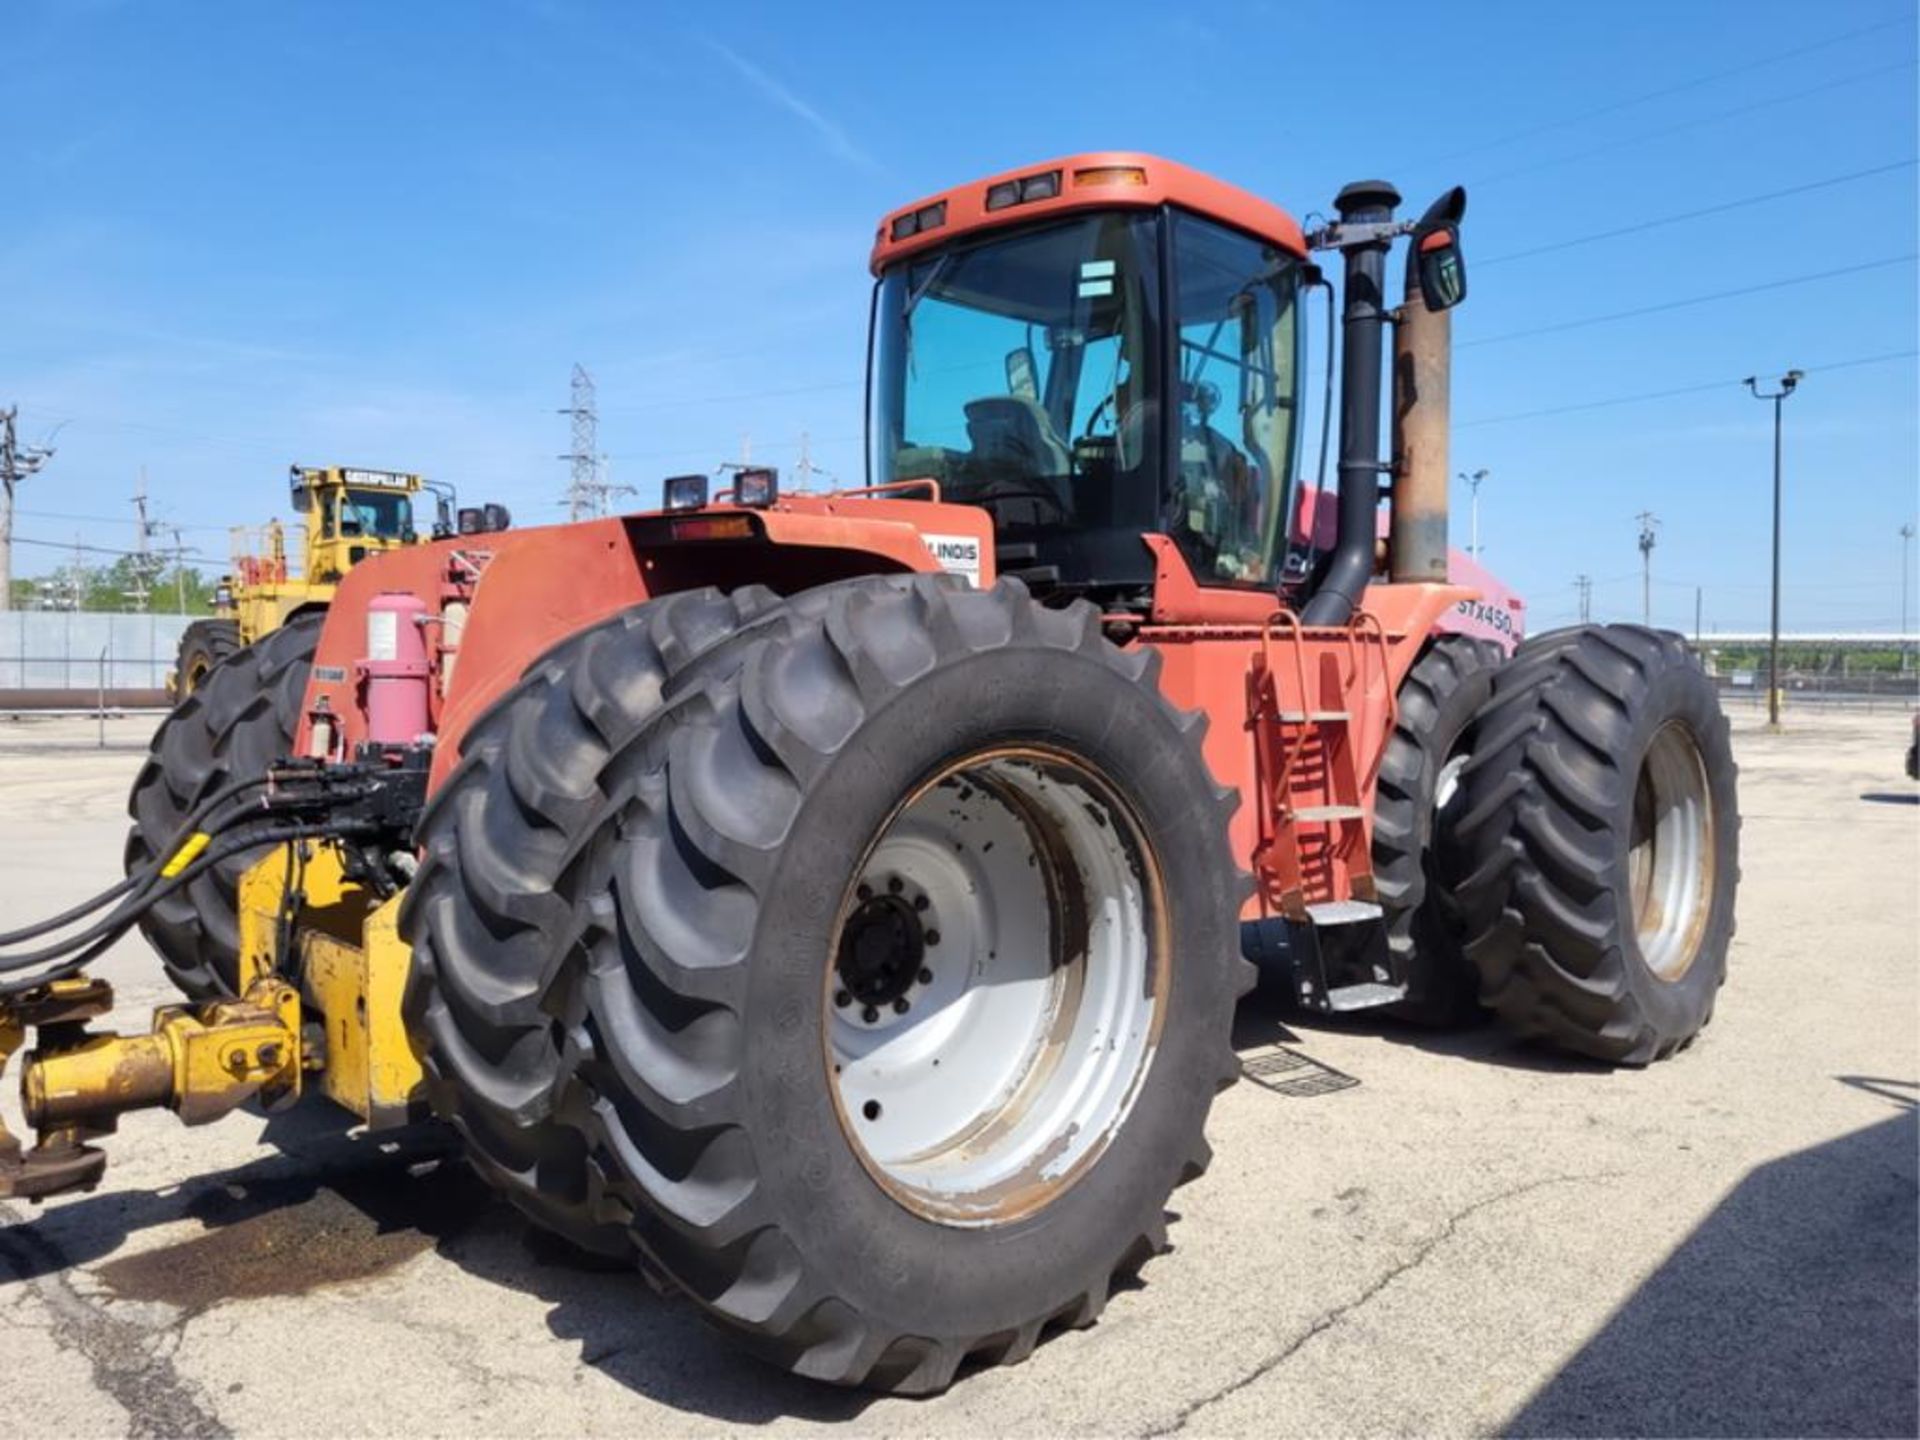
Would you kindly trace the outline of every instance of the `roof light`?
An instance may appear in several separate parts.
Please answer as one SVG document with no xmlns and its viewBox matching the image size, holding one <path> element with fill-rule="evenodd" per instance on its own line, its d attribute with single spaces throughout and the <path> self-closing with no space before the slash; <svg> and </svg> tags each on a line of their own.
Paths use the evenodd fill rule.
<svg viewBox="0 0 1920 1440">
<path fill-rule="evenodd" d="M 1057 197 L 1060 193 L 1061 171 L 1055 170 L 992 184 L 987 190 L 985 208 L 989 211 L 996 211 L 1013 205 Z"/>
<path fill-rule="evenodd" d="M 663 508 L 670 511 L 691 510 L 702 508 L 707 504 L 708 496 L 709 477 L 703 473 L 669 477 L 663 481 Z"/>
<path fill-rule="evenodd" d="M 947 211 L 946 201 L 942 200 L 895 217 L 891 225 L 890 234 L 892 240 L 899 241 L 944 225 L 946 221 Z"/>
<path fill-rule="evenodd" d="M 1132 166 L 1101 166 L 1075 170 L 1073 174 L 1073 183 L 1076 187 L 1096 185 L 1146 186 L 1147 176 L 1144 167 Z"/>
<path fill-rule="evenodd" d="M 1020 199 L 1022 203 L 1043 199 L 1055 198 L 1060 194 L 1061 172 L 1056 170 L 1026 177 L 1020 181 Z"/>
</svg>

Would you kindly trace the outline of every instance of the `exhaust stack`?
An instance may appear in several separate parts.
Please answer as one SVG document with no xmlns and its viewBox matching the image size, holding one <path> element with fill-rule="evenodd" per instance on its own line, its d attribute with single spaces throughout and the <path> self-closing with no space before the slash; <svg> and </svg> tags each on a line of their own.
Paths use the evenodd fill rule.
<svg viewBox="0 0 1920 1440">
<path fill-rule="evenodd" d="M 1380 485 L 1380 422 L 1387 255 L 1394 237 L 1390 226 L 1401 195 L 1385 181 L 1362 181 L 1344 187 L 1334 201 L 1341 228 L 1375 232 L 1344 248 L 1345 264 L 1342 315 L 1342 375 L 1337 541 L 1325 575 L 1301 614 L 1307 625 L 1344 625 L 1353 614 L 1372 576 Z"/>
</svg>

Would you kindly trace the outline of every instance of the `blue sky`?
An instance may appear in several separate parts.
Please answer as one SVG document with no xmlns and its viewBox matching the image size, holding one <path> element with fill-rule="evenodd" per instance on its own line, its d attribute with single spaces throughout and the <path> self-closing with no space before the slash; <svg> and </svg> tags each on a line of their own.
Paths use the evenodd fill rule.
<svg viewBox="0 0 1920 1440">
<path fill-rule="evenodd" d="M 26 540 L 128 544 L 135 476 L 144 464 L 156 509 L 217 557 L 227 523 L 266 518 L 290 460 L 416 468 L 535 521 L 560 515 L 568 369 L 577 359 L 596 375 L 611 477 L 653 504 L 660 476 L 733 457 L 750 434 L 755 458 L 791 467 L 804 430 L 821 467 L 859 476 L 867 246 L 882 211 L 945 185 L 1077 149 L 1144 148 L 1212 171 L 1305 215 L 1354 177 L 1386 175 L 1418 206 L 1448 183 L 1468 184 L 1471 299 L 1456 315 L 1455 469 L 1488 469 L 1480 519 L 1487 562 L 1530 595 L 1535 626 L 1574 619 L 1574 575 L 1591 574 L 1601 614 L 1638 618 L 1637 512 L 1657 513 L 1655 620 L 1691 629 L 1697 584 L 1710 628 L 1765 623 L 1770 410 L 1730 381 L 1796 366 L 1812 372 L 1788 406 L 1787 625 L 1889 629 L 1899 620 L 1900 526 L 1916 515 L 1916 234 L 1916 29 L 1910 0 L 1533 3 L 660 7 L 528 0 L 513 5 L 16 3 L 7 22 L 8 219 L 0 249 L 0 403 L 20 403 L 24 439 L 58 430 L 56 460 L 22 488 L 15 534 Z M 1815 183 L 1821 188 L 1542 254 L 1516 253 Z M 1523 332 L 1737 289 L 1750 293 L 1528 336 Z M 1682 388 L 1690 393 L 1550 415 L 1531 413 Z M 15 573 L 48 569 L 55 552 L 23 544 Z"/>
</svg>

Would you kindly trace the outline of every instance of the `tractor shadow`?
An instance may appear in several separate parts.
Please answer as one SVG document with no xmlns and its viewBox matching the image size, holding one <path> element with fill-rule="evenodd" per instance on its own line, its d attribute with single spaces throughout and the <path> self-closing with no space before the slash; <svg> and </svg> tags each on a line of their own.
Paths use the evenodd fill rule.
<svg viewBox="0 0 1920 1440">
<path fill-rule="evenodd" d="M 1916 1342 L 1916 1153 L 1920 1148 L 1912 1083 L 1843 1076 L 1834 1078 L 1888 1101 L 1896 1113 L 1851 1133 L 1755 1167 L 1556 1373 L 1496 1431 L 1505 1435 L 1913 1435 L 1920 1432 Z"/>
<path fill-rule="evenodd" d="M 1486 1012 L 1476 1012 L 1452 1026 L 1432 1027 L 1401 1019 L 1379 1009 L 1333 1015 L 1304 1009 L 1294 999 L 1280 967 L 1263 968 L 1256 988 L 1242 998 L 1234 1021 L 1233 1046 L 1243 1057 L 1266 1046 L 1309 1047 L 1321 1035 L 1362 1036 L 1448 1058 L 1542 1074 L 1608 1075 L 1620 1069 L 1616 1065 L 1560 1052 L 1540 1042 L 1514 1036 Z"/>
<path fill-rule="evenodd" d="M 0 1219 L 0 1292 L 80 1267 L 110 1299 L 163 1305 L 187 1319 L 218 1306 L 376 1280 L 429 1253 L 486 1282 L 540 1298 L 552 1337 L 577 1351 L 577 1362 L 658 1403 L 744 1427 L 790 1417 L 829 1423 L 856 1418 L 878 1397 L 834 1388 L 788 1375 L 751 1357 L 707 1324 L 691 1301 L 656 1294 L 633 1267 L 585 1253 L 537 1229 L 460 1160 L 453 1132 L 425 1126 L 376 1138 L 346 1134 L 337 1116 L 317 1105 L 271 1119 L 261 1139 L 275 1149 L 259 1160 L 158 1191 L 102 1191 L 37 1207 L 10 1201 L 11 1221 Z M 198 1221 L 191 1233 L 159 1245 L 129 1249 L 126 1242 L 148 1230 Z M 431 1285 L 430 1271 L 394 1283 Z"/>
</svg>

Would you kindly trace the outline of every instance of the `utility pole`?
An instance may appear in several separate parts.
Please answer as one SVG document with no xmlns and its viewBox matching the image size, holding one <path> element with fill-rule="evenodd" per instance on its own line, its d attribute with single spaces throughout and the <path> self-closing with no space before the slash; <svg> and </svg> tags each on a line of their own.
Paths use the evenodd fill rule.
<svg viewBox="0 0 1920 1440">
<path fill-rule="evenodd" d="M 598 467 L 596 389 L 592 376 L 577 362 L 571 374 L 570 405 L 559 412 L 571 416 L 571 450 L 559 458 L 571 462 L 571 475 L 566 497 L 569 521 L 577 521 L 597 512 Z"/>
<path fill-rule="evenodd" d="M 158 569 L 149 548 L 149 541 L 155 529 L 147 516 L 146 473 L 142 465 L 132 502 L 136 513 L 136 542 L 133 557 L 131 588 L 125 593 L 132 606 L 133 613 L 145 613 L 150 592 L 151 580 L 157 577 Z"/>
<path fill-rule="evenodd" d="M 183 617 L 186 613 L 186 590 L 184 574 L 184 562 L 186 551 L 182 538 L 182 528 L 177 525 L 171 527 L 176 575 L 176 589 L 177 611 Z"/>
<path fill-rule="evenodd" d="M 1584 573 L 1577 576 L 1574 583 L 1579 597 L 1579 620 L 1582 625 L 1590 624 L 1591 612 L 1591 598 L 1592 580 L 1590 576 Z"/>
<path fill-rule="evenodd" d="M 1754 397 L 1773 404 L 1773 462 L 1772 555 L 1768 694 L 1769 730 L 1780 730 L 1779 650 L 1782 491 L 1782 408 L 1784 400 L 1794 392 L 1804 372 L 1791 368 L 1781 378 L 1775 391 L 1762 392 L 1755 376 L 1746 377 L 1745 383 Z"/>
<path fill-rule="evenodd" d="M 1696 592 L 1694 638 L 1696 651 L 1700 648 L 1702 629 L 1703 587 L 1696 585 Z"/>
<path fill-rule="evenodd" d="M 1913 523 L 1907 522 L 1900 527 L 1902 566 L 1900 628 L 1902 638 L 1900 670 L 1903 674 L 1910 668 L 1913 648 L 1906 638 L 1910 633 L 1911 599 L 1910 583 L 1911 555 L 1916 530 Z"/>
<path fill-rule="evenodd" d="M 1656 528 L 1660 521 L 1651 511 L 1644 511 L 1635 516 L 1640 525 L 1638 545 L 1643 561 L 1643 623 L 1651 628 L 1651 557 L 1657 541 Z"/>
<path fill-rule="evenodd" d="M 1481 550 L 1478 532 L 1478 497 L 1480 486 L 1490 474 L 1489 470 L 1483 468 L 1473 472 L 1458 472 L 1457 478 L 1469 484 L 1471 494 L 1470 513 L 1470 540 L 1468 552 L 1477 562 L 1481 556 Z"/>
<path fill-rule="evenodd" d="M 0 411 L 0 613 L 11 609 L 11 589 L 12 527 L 15 491 L 19 481 L 37 472 L 54 453 L 50 446 L 20 447 L 16 433 L 17 405 Z"/>
</svg>

